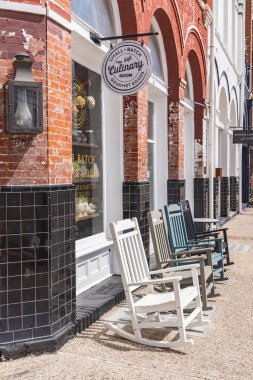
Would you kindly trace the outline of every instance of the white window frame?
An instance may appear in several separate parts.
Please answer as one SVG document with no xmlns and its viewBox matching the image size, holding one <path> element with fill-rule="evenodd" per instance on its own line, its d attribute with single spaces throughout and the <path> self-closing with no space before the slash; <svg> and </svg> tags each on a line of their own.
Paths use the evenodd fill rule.
<svg viewBox="0 0 253 380">
<path fill-rule="evenodd" d="M 102 109 L 102 139 L 103 161 L 103 232 L 84 238 L 76 240 L 76 256 L 77 258 L 98 250 L 102 247 L 110 246 L 112 243 L 108 227 L 109 219 L 107 201 L 108 197 L 107 188 L 108 166 L 107 168 L 108 156 L 106 141 L 106 133 L 108 133 L 105 128 L 106 122 L 110 118 L 109 111 L 104 104 L 108 103 L 108 98 L 113 97 L 102 83 L 101 87 Z M 72 59 L 81 65 L 101 75 L 100 69 L 102 60 L 105 54 L 110 48 L 110 44 L 106 41 L 102 41 L 101 46 L 97 46 L 90 38 L 90 32 L 97 32 L 82 20 L 72 13 Z M 118 121 L 120 131 L 119 162 L 120 170 L 119 174 L 121 185 L 123 181 L 123 126 L 122 117 L 120 117 Z M 111 0 L 112 7 L 114 15 L 114 23 L 117 34 L 121 34 L 119 13 L 116 0 Z M 118 110 L 118 115 L 122 115 L 123 110 L 122 99 L 118 98 L 120 106 Z M 117 207 L 122 210 L 122 189 L 119 196 L 120 198 Z"/>
</svg>

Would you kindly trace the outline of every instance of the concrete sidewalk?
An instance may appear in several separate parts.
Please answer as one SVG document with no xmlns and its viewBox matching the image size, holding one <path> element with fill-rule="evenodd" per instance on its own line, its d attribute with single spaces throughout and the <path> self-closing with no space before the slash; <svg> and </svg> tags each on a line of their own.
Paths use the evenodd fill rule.
<svg viewBox="0 0 253 380">
<path fill-rule="evenodd" d="M 162 379 L 185 380 L 189 379 L 249 380 L 253 379 L 253 293 L 252 289 L 253 269 L 253 208 L 248 208 L 241 214 L 235 217 L 226 224 L 229 229 L 228 233 L 231 250 L 231 257 L 235 264 L 226 268 L 229 281 L 217 283 L 217 290 L 222 295 L 209 301 L 216 308 L 211 323 L 203 335 L 192 337 L 195 344 L 191 347 L 174 350 L 157 349 L 139 345 L 119 338 L 104 328 L 101 321 L 96 322 L 89 328 L 69 342 L 56 353 L 52 354 L 46 354 L 36 357 L 32 356 L 10 362 L 0 362 L 1 380 L 20 379 L 30 380 L 49 379 L 97 379 L 139 379 Z M 119 305 L 102 317 L 105 319 L 123 306 Z"/>
</svg>

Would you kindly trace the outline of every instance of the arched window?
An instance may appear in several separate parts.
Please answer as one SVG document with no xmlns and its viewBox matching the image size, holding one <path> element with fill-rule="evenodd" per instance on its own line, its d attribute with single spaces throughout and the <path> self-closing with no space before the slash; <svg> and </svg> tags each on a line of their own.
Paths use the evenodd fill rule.
<svg viewBox="0 0 253 380">
<path fill-rule="evenodd" d="M 115 28 L 113 18 L 113 14 L 111 5 L 111 1 L 105 0 L 71 0 L 72 8 L 72 12 L 79 18 L 86 23 L 93 29 L 101 35 L 106 36 L 115 35 Z"/>
<path fill-rule="evenodd" d="M 153 62 L 153 74 L 163 81 L 164 81 L 164 74 L 162 62 L 161 53 L 158 40 L 158 37 L 154 35 L 155 36 L 150 36 L 149 39 L 148 46 L 151 52 L 151 54 Z M 158 31 L 153 22 L 149 31 L 153 33 Z"/>
<path fill-rule="evenodd" d="M 192 102 L 194 101 L 193 84 L 192 74 L 190 65 L 188 60 L 187 59 L 186 66 L 186 71 L 185 76 L 186 82 L 185 95 L 185 99 L 186 99 Z"/>
</svg>

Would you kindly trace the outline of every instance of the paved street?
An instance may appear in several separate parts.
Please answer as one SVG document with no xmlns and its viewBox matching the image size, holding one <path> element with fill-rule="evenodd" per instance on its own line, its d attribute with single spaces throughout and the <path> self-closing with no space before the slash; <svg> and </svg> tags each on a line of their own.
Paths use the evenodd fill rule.
<svg viewBox="0 0 253 380">
<path fill-rule="evenodd" d="M 235 264 L 227 268 L 227 275 L 230 280 L 216 285 L 221 296 L 210 300 L 215 309 L 211 324 L 202 335 L 193 337 L 195 344 L 191 347 L 174 350 L 155 349 L 132 343 L 116 337 L 113 333 L 108 332 L 99 321 L 70 341 L 56 353 L 37 356 L 32 356 L 9 362 L 0 362 L 1 380 L 22 379 L 28 380 L 51 379 L 118 379 L 171 379 L 176 380 L 211 379 L 215 378 L 221 380 L 251 380 L 253 376 L 253 294 L 252 290 L 253 268 L 253 208 L 248 208 L 242 214 L 238 215 L 225 225 L 230 228 L 228 233 L 232 258 Z M 105 315 L 105 319 L 122 306 L 118 306 Z"/>
</svg>

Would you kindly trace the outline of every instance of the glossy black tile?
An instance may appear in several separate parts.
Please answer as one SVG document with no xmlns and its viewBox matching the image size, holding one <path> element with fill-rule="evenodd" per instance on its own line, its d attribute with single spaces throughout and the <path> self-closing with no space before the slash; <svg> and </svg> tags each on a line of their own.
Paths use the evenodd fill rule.
<svg viewBox="0 0 253 380">
<path fill-rule="evenodd" d="M 53 271 L 52 274 L 52 282 L 53 284 L 58 283 L 59 279 L 58 281 L 59 271 L 57 270 L 55 271 Z"/>
<path fill-rule="evenodd" d="M 2 317 L 3 318 L 7 318 L 8 315 L 7 310 L 7 305 L 5 305 L 1 304 L 0 307 L 0 321 Z"/>
<path fill-rule="evenodd" d="M 38 219 L 40 220 L 36 220 L 36 232 L 40 232 L 47 233 L 48 231 L 48 219 Z"/>
<path fill-rule="evenodd" d="M 9 221 L 20 220 L 20 213 L 21 207 L 7 207 L 7 220 Z"/>
<path fill-rule="evenodd" d="M 22 233 L 34 233 L 35 231 L 35 223 L 34 219 L 30 220 L 26 220 L 22 221 Z"/>
<path fill-rule="evenodd" d="M 0 234 L 1 236 L 6 234 L 7 232 L 7 222 L 5 221 L 0 221 Z"/>
<path fill-rule="evenodd" d="M 35 204 L 36 206 L 41 205 L 47 206 L 48 204 L 48 193 L 46 192 L 38 192 L 36 193 L 35 194 Z"/>
<path fill-rule="evenodd" d="M 17 341 L 31 340 L 33 336 L 33 329 L 25 329 L 27 330 L 14 331 L 14 340 Z"/>
<path fill-rule="evenodd" d="M 1 193 L 0 194 L 0 207 L 5 207 L 7 202 L 6 203 L 7 198 L 7 194 Z"/>
<path fill-rule="evenodd" d="M 24 315 L 31 315 L 35 314 L 35 301 L 33 302 L 25 302 L 22 304 L 23 314 Z"/>
<path fill-rule="evenodd" d="M 37 254 L 36 256 L 36 251 L 35 247 L 31 247 L 29 248 L 22 248 L 22 261 L 32 261 L 36 260 Z"/>
<path fill-rule="evenodd" d="M 31 288 L 27 289 L 23 289 L 22 292 L 22 300 L 23 302 L 34 301 L 35 299 L 35 288 Z"/>
<path fill-rule="evenodd" d="M 49 292 L 48 287 L 39 287 L 41 288 L 36 288 L 36 300 L 44 300 L 49 299 Z"/>
<path fill-rule="evenodd" d="M 36 262 L 36 271 L 37 275 L 39 273 L 48 273 L 48 268 L 49 270 L 48 264 L 48 260 L 40 260 Z"/>
<path fill-rule="evenodd" d="M 44 313 L 48 312 L 49 308 L 49 302 L 45 300 L 41 301 L 36 301 L 36 311 L 37 315 L 39 313 Z"/>
<path fill-rule="evenodd" d="M 17 290 L 15 289 L 20 290 L 21 288 L 21 276 L 17 276 L 13 277 L 8 277 L 8 290 Z M 0 288 L 1 290 L 1 285 Z"/>
<path fill-rule="evenodd" d="M 29 192 L 25 193 L 27 192 L 23 193 L 21 193 L 21 205 L 24 206 L 33 206 L 34 204 L 34 193 Z"/>
<path fill-rule="evenodd" d="M 14 337 L 13 332 L 3 332 L 1 333 L 0 334 L 0 342 L 2 343 L 13 342 Z"/>
<path fill-rule="evenodd" d="M 17 303 L 21 303 L 21 290 L 15 289 L 17 290 L 8 290 L 8 304 Z"/>
<path fill-rule="evenodd" d="M 8 263 L 8 276 L 20 276 L 21 274 L 21 264 L 20 262 L 16 262 L 14 263 Z"/>
<path fill-rule="evenodd" d="M 7 195 L 7 204 L 8 208 L 10 206 L 20 206 L 21 202 L 21 194 L 19 193 L 10 193 L 8 194 Z"/>
<path fill-rule="evenodd" d="M 9 249 L 8 252 L 8 262 L 11 263 L 16 262 L 20 262 L 21 260 L 21 249 L 15 248 L 17 249 Z"/>
<path fill-rule="evenodd" d="M 12 331 L 17 330 L 21 330 L 22 328 L 22 318 L 20 317 L 16 317 L 14 318 L 9 318 L 9 330 Z"/>
<path fill-rule="evenodd" d="M 42 314 L 37 314 L 36 319 L 36 326 L 39 327 L 45 326 L 50 324 L 50 318 L 49 313 L 44 313 Z"/>
<path fill-rule="evenodd" d="M 35 280 L 36 276 L 35 275 L 31 275 L 27 274 L 27 275 L 22 276 L 22 288 L 25 289 L 34 288 L 35 286 Z"/>
<path fill-rule="evenodd" d="M 0 318 L 0 332 L 4 332 L 8 330 L 8 319 L 4 319 Z"/>
<path fill-rule="evenodd" d="M 36 274 L 36 288 L 44 287 L 45 286 L 49 286 L 49 280 L 48 273 L 45 273 L 41 274 Z"/>
<path fill-rule="evenodd" d="M 51 327 L 49 326 L 45 326 L 47 327 L 42 327 L 34 328 L 33 331 L 33 338 L 38 338 L 46 336 L 49 336 L 51 333 Z"/>
<path fill-rule="evenodd" d="M 23 316 L 23 329 L 27 329 L 34 328 L 36 326 L 36 322 L 35 315 L 30 315 L 26 316 Z"/>
<path fill-rule="evenodd" d="M 7 291 L 0 291 L 0 304 L 3 305 L 7 304 Z"/>
<path fill-rule="evenodd" d="M 8 235 L 8 239 L 7 241 L 8 247 L 9 249 L 13 248 L 17 248 L 21 247 L 21 236 L 19 235 L 10 235 L 9 237 Z"/>
<path fill-rule="evenodd" d="M 30 207 L 25 206 L 23 207 L 22 205 L 21 210 L 21 219 L 24 220 L 28 220 L 35 219 L 35 211 L 34 207 L 28 206 Z"/>
<path fill-rule="evenodd" d="M 23 262 L 22 263 L 22 274 L 24 277 L 28 276 L 36 274 L 35 273 L 35 262 L 33 261 L 25 261 Z"/>
<path fill-rule="evenodd" d="M 48 217 L 49 212 L 48 207 L 49 206 L 35 206 L 35 218 L 36 220 L 41 219 L 47 219 Z"/>
<path fill-rule="evenodd" d="M 9 318 L 13 317 L 17 317 L 21 316 L 21 304 L 19 303 L 15 304 L 8 305 L 8 316 Z"/>
</svg>

